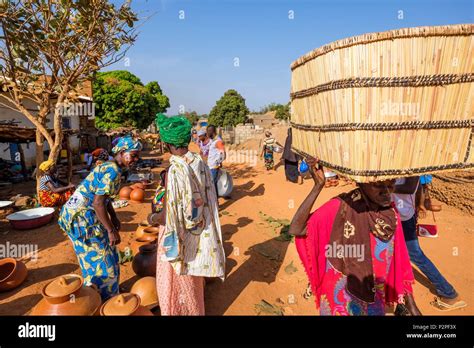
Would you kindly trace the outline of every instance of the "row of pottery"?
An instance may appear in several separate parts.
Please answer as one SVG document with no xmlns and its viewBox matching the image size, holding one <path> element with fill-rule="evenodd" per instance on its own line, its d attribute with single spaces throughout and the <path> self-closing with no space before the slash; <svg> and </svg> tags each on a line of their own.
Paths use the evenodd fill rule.
<svg viewBox="0 0 474 348">
<path fill-rule="evenodd" d="M 44 286 L 42 290 L 43 299 L 33 308 L 31 315 L 87 316 L 98 315 L 106 316 L 115 315 L 148 316 L 154 315 L 149 309 L 158 306 L 158 298 L 156 292 L 156 281 L 154 277 L 147 277 L 139 280 L 132 286 L 132 293 L 123 293 L 112 297 L 101 305 L 101 298 L 95 286 L 85 286 L 83 278 L 75 274 L 68 274 L 56 278 Z"/>
</svg>

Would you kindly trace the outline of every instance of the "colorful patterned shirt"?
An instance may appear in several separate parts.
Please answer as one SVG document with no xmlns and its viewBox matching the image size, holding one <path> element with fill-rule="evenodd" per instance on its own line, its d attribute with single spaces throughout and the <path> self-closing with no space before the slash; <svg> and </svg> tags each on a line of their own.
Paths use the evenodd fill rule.
<svg viewBox="0 0 474 348">
<path fill-rule="evenodd" d="M 121 171 L 119 167 L 114 161 L 109 162 L 105 162 L 95 167 L 93 171 L 84 179 L 70 198 L 61 210 L 58 222 L 60 226 L 66 233 L 74 231 L 74 237 L 76 238 L 83 235 L 90 236 L 96 231 L 96 227 L 100 223 L 92 206 L 93 200 L 95 195 L 106 195 L 112 197 L 116 196 L 120 187 Z M 71 229 L 72 223 L 77 223 L 79 228 Z"/>
<path fill-rule="evenodd" d="M 189 152 L 182 157 L 172 156 L 170 160 L 171 165 L 169 169 L 166 190 L 166 230 L 163 244 L 165 252 L 162 256 L 162 260 L 170 262 L 177 274 L 186 275 L 225 278 L 225 256 L 218 213 L 216 192 L 212 183 L 209 169 L 198 154 Z"/>
</svg>

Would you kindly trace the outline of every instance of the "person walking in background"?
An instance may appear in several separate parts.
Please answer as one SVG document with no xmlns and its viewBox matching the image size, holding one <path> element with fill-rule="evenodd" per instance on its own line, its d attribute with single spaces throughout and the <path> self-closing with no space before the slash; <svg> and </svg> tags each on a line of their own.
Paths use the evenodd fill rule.
<svg viewBox="0 0 474 348">
<path fill-rule="evenodd" d="M 209 154 L 209 150 L 211 143 L 211 141 L 207 134 L 206 129 L 200 129 L 197 133 L 199 139 L 198 143 L 200 150 L 200 154 L 203 160 L 206 162 Z"/>
<path fill-rule="evenodd" d="M 226 157 L 226 155 L 224 143 L 221 137 L 217 135 L 216 129 L 214 125 L 209 125 L 207 128 L 207 134 L 210 140 L 209 150 L 208 155 L 207 164 L 210 170 L 212 181 L 217 193 L 217 181 L 219 173 L 220 168 L 222 168 L 222 164 Z"/>
<path fill-rule="evenodd" d="M 265 139 L 263 140 L 263 144 L 262 148 L 261 157 L 263 157 L 267 171 L 274 169 L 274 146 L 277 145 L 281 147 L 284 147 L 276 141 L 272 136 L 272 134 L 270 131 L 266 131 L 265 134 Z"/>
<path fill-rule="evenodd" d="M 115 146 L 112 150 L 115 156 L 113 161 L 106 161 L 96 166 L 93 170 L 82 182 L 61 210 L 58 222 L 59 226 L 68 236 L 72 242 L 74 250 L 78 259 L 85 285 L 96 285 L 104 301 L 119 293 L 119 259 L 116 247 L 120 242 L 119 232 L 121 224 L 112 205 L 112 197 L 116 196 L 120 187 L 122 168 L 128 168 L 139 159 L 139 153 L 142 147 L 141 143 L 129 137 L 123 137 L 117 141 Z"/>
<path fill-rule="evenodd" d="M 385 315 L 387 304 L 406 303 L 408 311 L 413 315 L 421 315 L 414 301 L 412 286 L 414 278 L 400 222 L 400 218 L 391 201 L 391 195 L 394 185 L 394 180 L 361 184 L 354 190 L 332 199 L 311 213 L 312 207 L 324 186 L 325 178 L 323 168 L 316 169 L 317 159 L 307 158 L 309 170 L 314 182 L 314 187 L 298 209 L 290 225 L 289 233 L 296 236 L 295 243 L 309 280 L 311 288 L 321 315 Z"/>
<path fill-rule="evenodd" d="M 286 180 L 294 183 L 298 183 L 298 177 L 302 178 L 300 184 L 304 183 L 303 182 L 303 175 L 299 173 L 298 164 L 301 159 L 299 155 L 292 151 L 291 146 L 292 148 L 292 128 L 288 128 L 288 133 L 287 137 L 285 141 L 284 149 L 282 157 L 284 161 L 285 174 Z"/>
<path fill-rule="evenodd" d="M 199 139 L 198 138 L 197 131 L 194 129 L 193 128 L 191 135 L 192 133 L 192 139 L 193 143 L 197 144 Z"/>
<path fill-rule="evenodd" d="M 444 278 L 436 267 L 431 261 L 423 252 L 419 243 L 417 233 L 417 228 L 416 199 L 415 195 L 417 191 L 419 183 L 419 177 L 411 177 L 407 178 L 401 178 L 396 180 L 394 192 L 392 196 L 393 201 L 400 215 L 404 236 L 411 262 L 415 264 L 434 286 L 438 295 L 432 304 L 437 308 L 443 310 L 451 310 L 466 307 L 467 305 L 464 301 L 460 300 L 458 294 L 450 283 Z"/>
<path fill-rule="evenodd" d="M 62 182 L 58 179 L 57 168 L 54 161 L 48 160 L 41 163 L 39 167 L 40 172 L 39 185 L 39 202 L 44 207 L 60 207 L 68 200 L 73 193 L 75 188 L 75 185 Z"/>
<path fill-rule="evenodd" d="M 204 296 L 205 277 L 225 278 L 225 255 L 223 247 L 221 229 L 218 215 L 217 198 L 210 171 L 199 155 L 188 150 L 191 124 L 185 117 L 159 115 L 157 120 L 163 140 L 171 153 L 170 165 L 164 177 L 165 191 L 163 198 L 163 208 L 149 216 L 148 220 L 151 224 L 164 226 L 159 234 L 156 279 L 157 291 L 160 305 L 161 315 L 205 315 Z"/>
</svg>

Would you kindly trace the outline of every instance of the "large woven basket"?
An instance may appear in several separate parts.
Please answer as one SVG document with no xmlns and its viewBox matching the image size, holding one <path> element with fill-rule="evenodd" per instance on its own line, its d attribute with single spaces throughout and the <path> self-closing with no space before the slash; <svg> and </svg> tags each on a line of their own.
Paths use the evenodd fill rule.
<svg viewBox="0 0 474 348">
<path fill-rule="evenodd" d="M 293 149 L 301 154 L 319 157 L 323 165 L 358 182 L 367 182 L 420 174 L 463 169 L 472 169 L 474 165 L 474 143 L 473 139 L 474 115 L 474 24 L 410 28 L 363 35 L 340 40 L 317 49 L 301 57 L 292 63 L 291 100 L 292 107 L 291 124 L 293 131 Z"/>
</svg>

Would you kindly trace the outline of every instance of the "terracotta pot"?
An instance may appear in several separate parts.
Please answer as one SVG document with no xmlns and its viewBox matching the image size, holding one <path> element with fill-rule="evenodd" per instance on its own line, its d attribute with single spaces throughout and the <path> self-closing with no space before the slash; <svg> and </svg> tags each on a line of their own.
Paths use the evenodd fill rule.
<svg viewBox="0 0 474 348">
<path fill-rule="evenodd" d="M 75 274 L 68 274 L 63 276 L 58 277 L 44 286 L 42 290 L 43 299 L 33 308 L 31 315 L 48 315 L 71 316 L 91 316 L 97 313 L 101 304 L 101 298 L 96 288 L 83 285 L 83 278 Z"/>
<path fill-rule="evenodd" d="M 130 246 L 131 252 L 132 250 L 133 255 L 137 255 L 139 252 L 139 248 L 144 245 L 155 243 L 157 242 L 157 237 L 155 236 L 146 235 L 132 241 Z"/>
<path fill-rule="evenodd" d="M 152 236 L 157 237 L 159 232 L 159 228 L 157 227 L 148 226 L 142 227 L 144 226 L 139 226 L 136 231 L 135 233 L 135 237 L 138 238 L 140 238 L 144 236 Z"/>
<path fill-rule="evenodd" d="M 100 309 L 100 315 L 105 316 L 153 316 L 153 313 L 145 307 L 141 305 L 141 300 L 139 296 L 135 294 L 129 293 L 122 293 L 111 298 L 102 305 Z"/>
<path fill-rule="evenodd" d="M 132 264 L 133 271 L 140 277 L 151 276 L 156 276 L 157 252 L 157 244 L 156 243 L 152 244 L 144 245 L 139 248 L 139 253 L 134 256 Z"/>
<path fill-rule="evenodd" d="M 133 189 L 129 186 L 125 186 L 121 188 L 119 192 L 119 198 L 121 199 L 128 200 L 130 199 L 130 195 Z"/>
<path fill-rule="evenodd" d="M 158 306 L 158 300 L 156 284 L 156 277 L 147 276 L 136 281 L 133 285 L 130 292 L 135 294 L 139 296 L 141 300 L 141 304 L 146 307 L 150 309 L 154 308 Z"/>
<path fill-rule="evenodd" d="M 134 188 L 130 194 L 130 198 L 132 202 L 142 203 L 143 202 L 145 197 L 145 193 L 143 189 L 138 188 Z"/>
<path fill-rule="evenodd" d="M 11 290 L 17 287 L 23 283 L 27 276 L 28 271 L 25 265 L 22 261 L 18 261 L 12 258 L 5 258 L 0 260 L 0 292 L 7 291 Z"/>
</svg>

